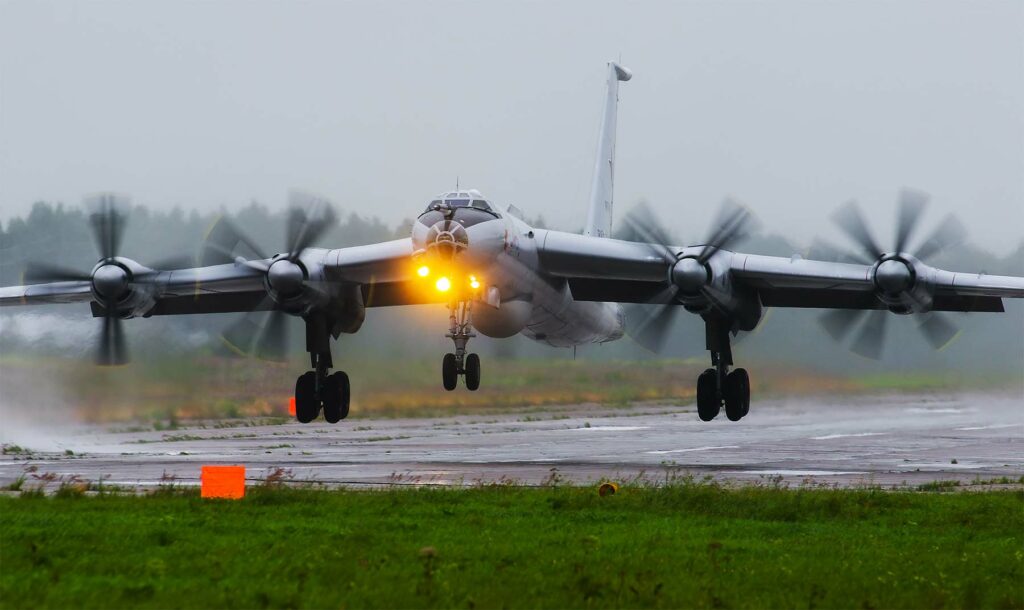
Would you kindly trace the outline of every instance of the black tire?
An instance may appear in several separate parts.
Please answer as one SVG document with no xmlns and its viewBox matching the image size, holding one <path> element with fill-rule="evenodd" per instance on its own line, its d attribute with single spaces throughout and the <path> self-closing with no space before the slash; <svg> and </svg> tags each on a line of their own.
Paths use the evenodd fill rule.
<svg viewBox="0 0 1024 610">
<path fill-rule="evenodd" d="M 339 371 L 327 377 L 323 390 L 323 407 L 324 419 L 329 423 L 334 424 L 348 416 L 350 397 L 350 388 L 349 379 L 346 373 Z"/>
<path fill-rule="evenodd" d="M 749 377 L 747 371 L 741 367 L 733 371 L 727 376 L 724 390 L 727 416 L 731 421 L 737 421 L 741 419 L 749 412 L 749 398 L 750 394 Z"/>
<path fill-rule="evenodd" d="M 313 421 L 317 416 L 320 409 L 320 405 L 316 395 L 316 380 L 314 372 L 308 371 L 298 377 L 295 388 L 296 410 L 296 418 L 301 423 L 308 423 Z"/>
<path fill-rule="evenodd" d="M 697 386 L 697 394 L 698 416 L 703 421 L 711 421 L 717 416 L 720 410 L 720 403 L 717 393 L 717 382 L 715 369 L 707 369 L 698 377 Z"/>
<path fill-rule="evenodd" d="M 442 378 L 444 390 L 452 391 L 457 387 L 458 375 L 458 370 L 456 356 L 452 353 L 446 353 L 442 362 Z"/>
<path fill-rule="evenodd" d="M 479 356 L 475 353 L 471 353 L 466 357 L 465 368 L 465 383 L 468 390 L 475 391 L 479 388 L 481 379 L 481 364 Z"/>
</svg>

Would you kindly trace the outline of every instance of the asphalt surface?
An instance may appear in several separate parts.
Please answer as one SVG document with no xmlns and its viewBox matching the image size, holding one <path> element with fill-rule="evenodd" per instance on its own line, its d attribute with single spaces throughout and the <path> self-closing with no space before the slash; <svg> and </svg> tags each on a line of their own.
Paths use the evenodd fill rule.
<svg viewBox="0 0 1024 610">
<path fill-rule="evenodd" d="M 643 477 L 657 481 L 684 474 L 743 482 L 783 481 L 790 484 L 916 485 L 937 480 L 1018 479 L 1024 474 L 1024 396 L 1017 394 L 901 395 L 761 401 L 742 422 L 729 422 L 723 414 L 711 423 L 700 422 L 691 406 L 649 405 L 612 409 L 584 405 L 498 416 L 471 415 L 434 419 L 351 419 L 338 424 L 245 425 L 253 422 L 212 422 L 166 431 L 80 426 L 49 434 L 38 429 L 25 441 L 25 430 L 8 422 L 0 430 L 8 452 L 0 458 L 0 485 L 6 485 L 27 472 L 29 485 L 43 477 L 70 477 L 143 488 L 172 483 L 182 485 L 198 484 L 201 464 L 241 464 L 247 466 L 247 478 L 254 483 L 279 468 L 283 477 L 332 485 L 436 484 L 463 485 L 500 481 L 534 485 L 555 480 L 578 483 Z M 16 453 L 11 442 L 31 453 Z"/>
</svg>

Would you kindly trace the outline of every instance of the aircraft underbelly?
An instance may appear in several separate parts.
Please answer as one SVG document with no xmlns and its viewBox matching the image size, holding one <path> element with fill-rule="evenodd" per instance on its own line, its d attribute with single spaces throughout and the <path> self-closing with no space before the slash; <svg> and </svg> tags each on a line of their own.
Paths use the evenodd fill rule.
<svg viewBox="0 0 1024 610">
<path fill-rule="evenodd" d="M 535 291 L 533 303 L 533 312 L 521 334 L 530 338 L 557 347 L 568 347 L 579 345 L 612 341 L 621 338 L 623 334 L 623 316 L 620 308 L 617 304 L 596 302 L 578 302 L 573 300 L 566 284 L 562 284 Z"/>
</svg>

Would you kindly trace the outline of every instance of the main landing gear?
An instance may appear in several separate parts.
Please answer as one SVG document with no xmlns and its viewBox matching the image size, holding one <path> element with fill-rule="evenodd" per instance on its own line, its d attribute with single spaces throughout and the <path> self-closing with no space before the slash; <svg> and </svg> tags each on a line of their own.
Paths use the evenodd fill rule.
<svg viewBox="0 0 1024 610">
<path fill-rule="evenodd" d="M 479 355 L 473 353 L 467 354 L 466 350 L 469 339 L 477 335 L 471 331 L 472 314 L 472 301 L 453 301 L 448 304 L 449 314 L 449 332 L 445 335 L 453 340 L 455 347 L 455 352 L 445 354 L 442 361 L 442 377 L 443 387 L 450 392 L 457 387 L 459 375 L 464 376 L 465 384 L 468 390 L 475 391 L 479 388 L 481 377 L 481 367 Z"/>
<path fill-rule="evenodd" d="M 306 336 L 307 350 L 310 354 L 312 370 L 304 373 L 297 378 L 295 389 L 296 418 L 300 423 L 311 423 L 322 411 L 325 421 L 332 424 L 346 418 L 349 412 L 350 398 L 350 382 L 347 374 L 342 371 L 328 373 L 333 366 L 329 342 L 330 337 L 325 318 L 321 316 L 312 316 L 306 319 Z"/>
<path fill-rule="evenodd" d="M 738 421 L 748 414 L 750 403 L 750 390 L 749 375 L 745 369 L 739 368 L 729 371 L 733 362 L 727 321 L 720 318 L 707 318 L 705 322 L 707 348 L 711 354 L 713 368 L 706 369 L 697 379 L 697 394 L 698 416 L 703 421 L 710 421 L 718 415 L 724 403 L 726 415 L 730 421 Z"/>
</svg>

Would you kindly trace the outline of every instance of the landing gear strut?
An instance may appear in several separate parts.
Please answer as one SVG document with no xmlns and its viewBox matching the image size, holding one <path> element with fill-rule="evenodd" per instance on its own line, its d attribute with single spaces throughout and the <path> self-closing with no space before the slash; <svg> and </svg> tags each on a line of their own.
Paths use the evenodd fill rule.
<svg viewBox="0 0 1024 610">
<path fill-rule="evenodd" d="M 326 318 L 322 315 L 312 315 L 306 318 L 306 342 L 313 370 L 304 373 L 297 378 L 295 391 L 296 417 L 300 423 L 311 423 L 318 415 L 322 409 L 325 420 L 329 423 L 336 423 L 348 416 L 350 401 L 350 385 L 347 373 L 340 371 L 330 374 L 333 363 L 329 344 L 330 338 Z"/>
<path fill-rule="evenodd" d="M 724 402 L 727 418 L 732 421 L 738 421 L 749 412 L 750 398 L 750 389 L 749 376 L 745 368 L 729 369 L 733 364 L 729 333 L 730 328 L 727 320 L 715 317 L 705 318 L 707 348 L 710 352 L 713 368 L 706 369 L 697 379 L 697 393 L 698 415 L 702 421 L 710 421 L 718 415 Z"/>
<path fill-rule="evenodd" d="M 466 387 L 471 391 L 475 391 L 479 388 L 481 377 L 481 367 L 479 355 L 473 353 L 467 354 L 467 346 L 469 339 L 476 336 L 472 331 L 472 301 L 453 301 L 448 304 L 449 314 L 449 330 L 445 337 L 452 338 L 455 348 L 455 352 L 445 354 L 442 361 L 442 377 L 443 387 L 450 392 L 457 387 L 458 379 L 460 375 L 464 376 Z"/>
</svg>

